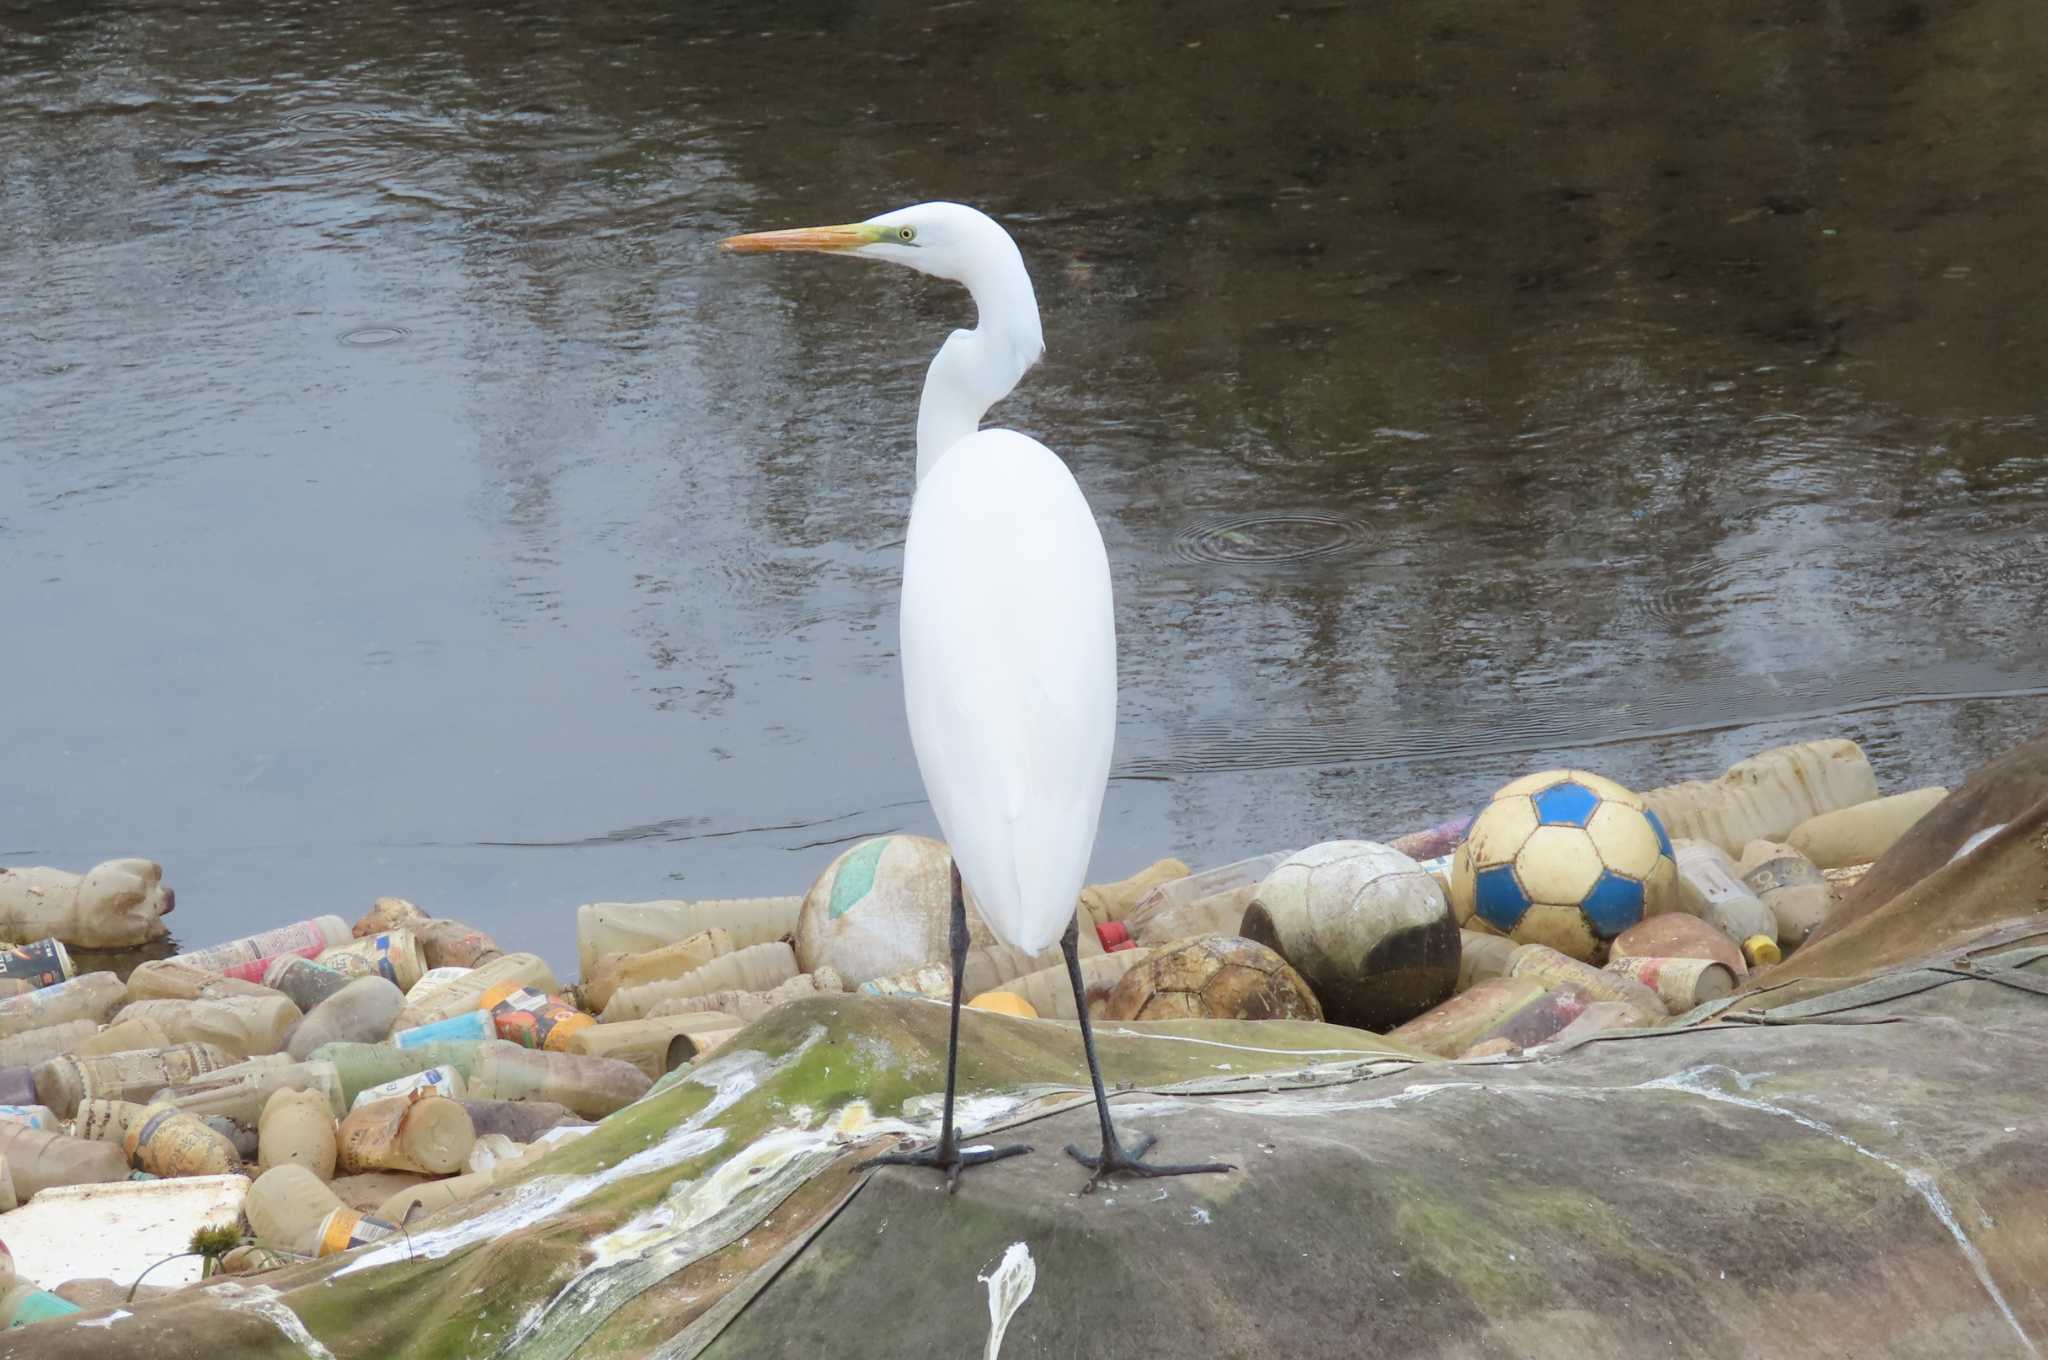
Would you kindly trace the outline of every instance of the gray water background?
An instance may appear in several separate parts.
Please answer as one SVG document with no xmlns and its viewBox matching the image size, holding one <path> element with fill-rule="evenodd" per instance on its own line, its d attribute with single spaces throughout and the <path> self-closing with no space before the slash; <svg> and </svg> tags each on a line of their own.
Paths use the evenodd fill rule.
<svg viewBox="0 0 2048 1360">
<path fill-rule="evenodd" d="M 874 265 L 718 256 L 726 232 L 847 220 L 930 197 L 974 201 L 1016 234 L 1040 290 L 1048 358 L 992 416 L 1059 449 L 1097 508 L 1118 588 L 1123 720 L 1095 868 L 1110 877 L 1168 852 L 1202 864 L 1333 837 L 1392 833 L 1460 812 L 1527 769 L 1580 764 L 1640 786 L 1703 774 L 1773 742 L 1842 732 L 1863 742 L 1890 790 L 1950 779 L 2048 722 L 2048 457 L 2042 421 L 2048 374 L 2048 29 L 2031 0 L 1967 3 L 1220 3 L 397 3 L 393 0 L 12 0 L 0 21 L 0 863 L 83 866 L 131 852 L 164 861 L 188 944 L 398 893 L 567 964 L 578 901 L 799 892 L 850 841 L 887 830 L 931 831 L 899 707 L 894 606 L 922 368 L 970 304 L 950 286 Z"/>
</svg>

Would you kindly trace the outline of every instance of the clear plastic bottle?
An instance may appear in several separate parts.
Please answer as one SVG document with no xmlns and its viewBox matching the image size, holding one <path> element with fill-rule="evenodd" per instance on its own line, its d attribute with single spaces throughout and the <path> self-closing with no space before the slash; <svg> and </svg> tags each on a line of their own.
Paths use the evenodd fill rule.
<svg viewBox="0 0 2048 1360">
<path fill-rule="evenodd" d="M 0 1038 L 0 1068 L 31 1067 L 50 1058 L 77 1050 L 80 1045 L 88 1043 L 100 1032 L 100 1026 L 91 1019 L 79 1019 L 30 1030 L 10 1037 Z"/>
<path fill-rule="evenodd" d="M 652 950 L 635 953 L 603 954 L 590 974 L 585 975 L 578 989 L 583 1003 L 593 1011 L 602 1011 L 616 990 L 681 977 L 735 950 L 728 932 L 718 927 Z"/>
<path fill-rule="evenodd" d="M 1668 1009 L 1658 994 L 1640 982 L 1619 974 L 1606 971 L 1572 958 L 1553 948 L 1539 944 L 1524 944 L 1517 948 L 1509 963 L 1507 975 L 1511 977 L 1532 977 L 1552 987 L 1574 986 L 1595 1001 L 1610 1001 L 1628 1005 L 1638 1011 L 1646 1024 L 1660 1023 L 1669 1016 Z"/>
<path fill-rule="evenodd" d="M 47 1131 L 64 1131 L 60 1126 L 63 1121 L 45 1105 L 32 1104 L 10 1104 L 0 1105 L 0 1120 L 23 1124 Z"/>
<path fill-rule="evenodd" d="M 32 1128 L 19 1124 L 0 1124 L 0 1157 L 5 1157 L 19 1197 L 25 1200 L 44 1189 L 58 1186 L 127 1180 L 131 1168 L 120 1146 Z"/>
<path fill-rule="evenodd" d="M 502 956 L 504 952 L 491 936 L 460 921 L 447 918 L 438 918 L 413 927 L 425 962 L 430 970 L 451 967 L 473 968 L 483 966 Z"/>
<path fill-rule="evenodd" d="M 85 974 L 65 982 L 0 1000 L 0 1037 L 17 1036 L 32 1030 L 75 1020 L 90 1020 L 96 1025 L 104 1021 L 122 1002 L 126 993 L 125 986 L 115 974 L 103 971 Z"/>
<path fill-rule="evenodd" d="M 1294 852 L 1276 851 L 1240 860 L 1163 883 L 1146 894 L 1130 911 L 1123 923 L 1132 939 L 1148 946 L 1203 933 L 1237 934 L 1247 906 L 1265 878 Z"/>
<path fill-rule="evenodd" d="M 196 1115 L 224 1117 L 254 1128 L 273 1095 L 280 1091 L 298 1091 L 316 1094 L 337 1118 L 346 1110 L 341 1079 L 334 1063 L 314 1059 L 301 1063 L 241 1064 L 204 1075 L 198 1079 L 158 1090 L 153 1098 L 168 1101 Z"/>
<path fill-rule="evenodd" d="M 497 1037 L 495 1023 L 490 1011 L 479 1009 L 417 1027 L 395 1031 L 390 1042 L 401 1048 L 415 1047 L 421 1044 L 445 1040 L 460 1040 L 479 1041 Z"/>
<path fill-rule="evenodd" d="M 433 1095 L 384 1099 L 354 1108 L 337 1129 L 338 1167 L 351 1174 L 374 1170 L 398 1170 L 440 1175 L 462 1171 L 477 1137 L 468 1115 L 459 1102 Z"/>
<path fill-rule="evenodd" d="M 1877 799 L 1879 790 L 1867 757 L 1852 740 L 1830 739 L 1771 748 L 1736 764 L 1716 780 L 1687 782 L 1651 790 L 1643 796 L 1672 837 L 1711 842 L 1733 856 L 1752 839 L 1782 840 L 1794 827 L 1816 815 Z"/>
<path fill-rule="evenodd" d="M 1832 904 L 1832 895 L 1823 870 L 1790 845 L 1758 840 L 1747 845 L 1736 868 L 1745 885 L 1763 901 L 1777 923 L 1777 937 L 1783 947 L 1797 948 L 1827 916 Z"/>
<path fill-rule="evenodd" d="M 173 960 L 218 973 L 231 965 L 267 959 L 315 944 L 328 948 L 352 939 L 348 924 L 331 913 L 175 956 Z"/>
<path fill-rule="evenodd" d="M 331 1043 L 314 1050 L 313 1060 L 331 1062 L 338 1072 L 347 1108 L 364 1089 L 431 1067 L 448 1066 L 463 1074 L 466 1080 L 473 1078 L 475 1062 L 485 1049 L 501 1046 L 501 1041 L 490 1039 L 483 1040 L 431 1041 L 404 1048 L 383 1044 Z"/>
<path fill-rule="evenodd" d="M 581 1030 L 569 1040 L 567 1052 L 580 1056 L 607 1058 L 631 1063 L 654 1080 L 695 1057 L 713 1035 L 723 1035 L 739 1028 L 739 1021 L 720 1013 L 697 1013 L 596 1025 Z"/>
<path fill-rule="evenodd" d="M 1456 1057 L 1520 1009 L 1536 1003 L 1549 990 L 1537 979 L 1502 977 L 1483 981 L 1387 1033 L 1387 1038 L 1442 1057 Z"/>
<path fill-rule="evenodd" d="M 309 1013 L 321 1003 L 349 984 L 351 978 L 340 971 L 325 967 L 302 955 L 288 954 L 268 961 L 261 980 L 263 985 L 274 989 L 289 997 L 304 1012 Z"/>
<path fill-rule="evenodd" d="M 40 1101 L 68 1119 L 75 1113 L 81 1101 L 89 1099 L 140 1100 L 163 1088 L 188 1082 L 200 1074 L 229 1066 L 232 1059 L 220 1049 L 207 1043 L 186 1043 L 159 1049 L 129 1051 L 88 1058 L 56 1057 L 36 1066 L 33 1077 Z"/>
<path fill-rule="evenodd" d="M 589 1119 L 601 1119 L 645 1095 L 651 1083 L 648 1076 L 629 1062 L 528 1049 L 497 1041 L 482 1047 L 473 1062 L 468 1082 L 469 1097 L 481 1100 L 540 1100 L 560 1104 Z"/>
<path fill-rule="evenodd" d="M 451 1067 L 431 1067 L 419 1072 L 408 1074 L 363 1090 L 351 1102 L 351 1112 L 368 1104 L 403 1096 L 408 1098 L 415 1092 L 433 1094 L 460 1101 L 466 1094 L 465 1083 L 461 1074 Z"/>
<path fill-rule="evenodd" d="M 354 979 L 309 1012 L 291 1035 L 285 1050 L 296 1060 L 305 1061 L 318 1048 L 329 1042 L 377 1042 L 389 1035 L 406 999 L 398 986 L 380 975 Z"/>
<path fill-rule="evenodd" d="M 179 1041 L 154 1020 L 143 1017 L 118 1019 L 75 1043 L 66 1046 L 64 1051 L 72 1056 L 87 1057 L 145 1049 L 170 1047 Z"/>
<path fill-rule="evenodd" d="M 1608 971 L 1633 980 L 1653 989 L 1673 1014 L 1681 1014 L 1704 1002 L 1729 995 L 1736 984 L 1735 974 L 1725 964 L 1704 958 L 1674 958 L 1632 957 L 1610 961 Z"/>
<path fill-rule="evenodd" d="M 740 949 L 680 977 L 620 989 L 613 994 L 601 1017 L 606 1022 L 644 1018 L 651 1007 L 661 1001 L 706 995 L 721 990 L 760 991 L 770 989 L 799 975 L 795 952 L 786 942 L 774 941 Z"/>
<path fill-rule="evenodd" d="M 239 1152 L 231 1140 L 199 1118 L 169 1104 L 153 1104 L 129 1124 L 122 1143 L 131 1166 L 161 1177 L 234 1174 L 242 1168 Z"/>
<path fill-rule="evenodd" d="M 1891 848 L 1913 825 L 1947 797 L 1947 789 L 1936 786 L 1899 794 L 1818 815 L 1791 829 L 1782 839 L 1824 870 L 1843 868 L 1875 861 Z"/>
<path fill-rule="evenodd" d="M 162 959 L 142 962 L 128 975 L 127 1001 L 216 999 L 231 996 L 266 995 L 269 991 L 256 982 L 226 976 L 218 972 L 174 959 Z"/>
<path fill-rule="evenodd" d="M 401 993 L 409 991 L 427 969 L 419 943 L 411 929 L 397 929 L 351 940 L 322 952 L 316 960 L 324 966 L 356 976 L 381 976 L 396 985 Z"/>
<path fill-rule="evenodd" d="M 344 1205 L 334 1192 L 307 1168 L 292 1162 L 266 1169 L 250 1187 L 243 1209 L 256 1236 L 264 1243 L 307 1256 L 325 1256 L 387 1236 L 397 1228 Z"/>
<path fill-rule="evenodd" d="M 357 939 L 398 929 L 416 930 L 431 919 L 423 910 L 409 900 L 391 897 L 376 898 L 371 909 L 355 922 L 350 930 Z"/>
<path fill-rule="evenodd" d="M 542 1100 L 517 1101 L 468 1098 L 460 1102 L 471 1116 L 472 1124 L 479 1138 L 494 1134 L 505 1136 L 516 1142 L 530 1144 L 542 1134 L 558 1126 L 584 1124 L 584 1120 L 564 1105 Z"/>
<path fill-rule="evenodd" d="M 1166 883 L 1188 877 L 1191 871 L 1187 864 L 1175 857 L 1156 861 L 1123 880 L 1083 887 L 1079 895 L 1078 907 L 1081 915 L 1082 937 L 1086 938 L 1096 926 L 1125 919 L 1133 908 L 1150 892 Z"/>
<path fill-rule="evenodd" d="M 258 1119 L 260 1171 L 266 1171 L 275 1166 L 294 1164 L 303 1166 L 324 1182 L 333 1179 L 337 1163 L 337 1121 L 326 1096 L 319 1091 L 278 1090 L 271 1093 Z"/>
<path fill-rule="evenodd" d="M 1712 842 L 1675 841 L 1680 890 L 1690 913 L 1715 926 L 1740 946 L 1750 967 L 1768 966 L 1778 961 L 1777 924 L 1769 909 L 1742 883 L 1728 854 Z"/>
<path fill-rule="evenodd" d="M 633 903 L 604 902 L 584 904 L 576 911 L 580 975 L 589 977 L 604 954 L 646 952 L 716 927 L 727 931 L 735 950 L 794 936 L 797 930 L 803 897 L 784 897 L 690 901 L 670 900 Z"/>
<path fill-rule="evenodd" d="M 302 1019 L 300 1009 L 281 993 L 266 990 L 268 995 L 227 997 L 213 1000 L 158 1000 L 134 1002 L 123 1008 L 115 1020 L 149 1020 L 160 1026 L 175 1043 L 209 1043 L 239 1059 L 280 1051 L 286 1033 Z"/>
<path fill-rule="evenodd" d="M 1460 971 L 1456 989 L 1461 992 L 1485 980 L 1506 975 L 1511 957 L 1519 947 L 1515 941 L 1506 937 L 1461 929 Z"/>
<path fill-rule="evenodd" d="M 149 1107 L 139 1102 L 104 1099 L 89 1099 L 81 1102 L 72 1121 L 72 1135 L 85 1140 L 109 1143 L 118 1147 L 123 1145 L 128 1127 Z"/>
<path fill-rule="evenodd" d="M 0 1296 L 0 1328 L 18 1328 L 83 1312 L 80 1306 L 27 1282 L 18 1282 Z"/>
<path fill-rule="evenodd" d="M 397 1019 L 396 1028 L 412 1028 L 472 1010 L 483 1009 L 483 995 L 502 984 L 530 987 L 545 993 L 558 993 L 561 989 L 546 961 L 530 953 L 505 954 L 478 968 L 419 1002 L 410 1001 Z"/>
</svg>

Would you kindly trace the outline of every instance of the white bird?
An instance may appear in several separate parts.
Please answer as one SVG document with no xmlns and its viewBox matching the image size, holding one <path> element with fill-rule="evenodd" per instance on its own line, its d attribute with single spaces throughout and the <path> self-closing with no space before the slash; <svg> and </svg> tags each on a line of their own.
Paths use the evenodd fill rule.
<svg viewBox="0 0 2048 1360">
<path fill-rule="evenodd" d="M 1112 588 L 1104 545 L 1087 501 L 1065 464 L 1043 444 L 1011 430 L 978 428 L 987 409 L 1009 393 L 1045 348 L 1034 291 L 1016 243 L 993 219 L 965 205 L 933 201 L 857 223 L 735 236 L 720 243 L 736 252 L 809 251 L 891 262 L 965 285 L 975 301 L 979 324 L 948 336 L 927 372 L 917 419 L 917 486 L 905 548 L 900 621 L 905 700 L 912 742 L 927 795 L 954 857 L 952 915 L 953 1008 L 946 1097 L 939 1142 L 931 1150 L 876 1159 L 940 1167 L 953 1187 L 962 1167 L 1027 1151 L 1028 1147 L 958 1149 L 952 1120 L 963 962 L 968 943 L 962 880 L 971 886 L 990 929 L 1006 944 L 1035 953 L 1060 940 L 1075 994 L 1103 1134 L 1100 1154 L 1066 1149 L 1096 1173 L 1153 1176 L 1233 1169 L 1221 1163 L 1169 1166 L 1141 1162 L 1149 1137 L 1127 1152 L 1114 1131 L 1094 1046 L 1078 959 L 1076 904 L 1090 859 L 1113 750 L 1117 686 Z"/>
</svg>

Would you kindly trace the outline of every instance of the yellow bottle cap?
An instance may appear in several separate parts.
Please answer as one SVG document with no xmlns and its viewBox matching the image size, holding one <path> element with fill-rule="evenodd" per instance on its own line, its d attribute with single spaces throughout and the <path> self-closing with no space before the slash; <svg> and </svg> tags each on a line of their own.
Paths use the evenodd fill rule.
<svg viewBox="0 0 2048 1360">
<path fill-rule="evenodd" d="M 1039 1018 L 1037 1012 L 1030 1002 L 1014 993 L 1002 991 L 991 991 L 980 994 L 965 1004 L 972 1008 L 1025 1018 Z"/>
<path fill-rule="evenodd" d="M 1777 964 L 1782 959 L 1782 952 L 1777 942 L 1769 936 L 1758 934 L 1743 941 L 1742 951 L 1752 966 L 1766 967 Z"/>
</svg>

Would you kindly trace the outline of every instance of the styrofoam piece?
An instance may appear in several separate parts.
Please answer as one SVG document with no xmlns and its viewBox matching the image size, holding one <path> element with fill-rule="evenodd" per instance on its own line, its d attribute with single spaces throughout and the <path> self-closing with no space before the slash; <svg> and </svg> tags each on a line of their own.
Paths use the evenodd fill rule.
<svg viewBox="0 0 2048 1360">
<path fill-rule="evenodd" d="M 6 1214 L 0 1229 L 20 1277 L 48 1288 L 76 1278 L 109 1278 L 120 1284 L 131 1284 L 154 1263 L 186 1250 L 194 1229 L 208 1224 L 233 1224 L 252 1181 L 243 1175 L 214 1175 L 56 1187 L 43 1190 L 21 1207 Z M 202 1260 L 195 1256 L 168 1262 L 149 1273 L 147 1284 L 179 1287 L 201 1279 Z"/>
</svg>

